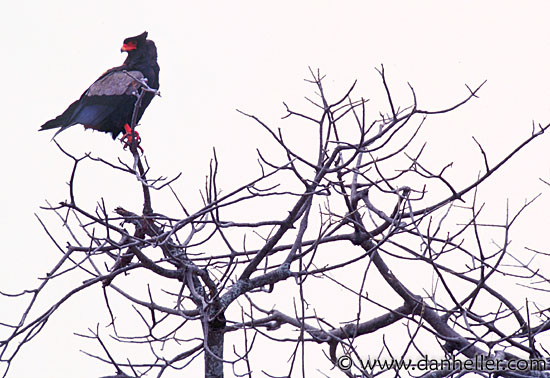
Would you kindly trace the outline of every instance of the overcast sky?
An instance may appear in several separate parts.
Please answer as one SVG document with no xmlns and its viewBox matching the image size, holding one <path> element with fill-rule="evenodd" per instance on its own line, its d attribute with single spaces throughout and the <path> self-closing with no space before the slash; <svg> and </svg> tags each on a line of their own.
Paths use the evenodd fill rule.
<svg viewBox="0 0 550 378">
<path fill-rule="evenodd" d="M 548 30 L 549 3 L 545 1 L 376 1 L 156 1 L 72 1 L 4 1 L 0 7 L 2 40 L 0 71 L 2 76 L 0 160 L 2 169 L 0 291 L 15 292 L 36 285 L 36 278 L 48 271 L 59 257 L 33 214 L 43 217 L 65 241 L 58 219 L 39 209 L 47 200 L 54 204 L 68 198 L 67 185 L 72 164 L 50 140 L 54 132 L 37 132 L 40 125 L 64 111 L 104 70 L 122 63 L 124 57 L 119 51 L 124 38 L 147 31 L 158 47 L 161 97 L 152 102 L 139 126 L 146 154 L 157 175 L 171 176 L 183 172 L 178 188 L 192 206 L 200 207 L 198 191 L 202 187 L 214 146 L 221 161 L 222 178 L 229 189 L 256 175 L 255 149 L 272 143 L 264 131 L 234 110 L 238 107 L 309 142 L 306 132 L 293 131 L 293 124 L 280 119 L 284 114 L 283 101 L 311 111 L 303 96 L 313 97 L 313 88 L 302 79 L 309 78 L 308 66 L 325 73 L 329 99 L 340 97 L 357 79 L 356 97 L 368 98 L 371 117 L 388 110 L 376 68 L 384 64 L 389 82 L 402 106 L 412 104 L 407 82 L 415 88 L 421 108 L 436 109 L 451 105 L 467 96 L 466 84 L 474 87 L 488 80 L 477 99 L 456 112 L 431 121 L 425 137 L 434 156 L 456 164 L 452 167 L 458 180 L 464 171 L 476 175 L 483 163 L 471 136 L 483 143 L 492 163 L 530 134 L 532 122 L 550 123 L 550 34 Z M 71 333 L 95 326 L 94 319 L 81 321 L 90 310 L 84 298 L 68 304 L 66 314 L 53 318 L 34 346 L 24 349 L 10 377 L 57 377 L 77 371 L 73 376 L 92 377 L 107 373 L 100 365 L 77 350 L 87 347 Z M 546 135 L 521 154 L 484 189 L 496 217 L 503 216 L 507 197 L 515 208 L 542 191 L 544 196 L 526 218 L 541 220 L 520 226 L 516 239 L 543 246 L 544 239 L 535 239 L 545 228 L 549 189 L 538 178 L 550 179 L 549 139 Z M 135 193 L 136 181 L 119 182 L 116 174 L 86 164 L 77 181 L 82 204 L 92 205 L 103 196 L 112 210 L 117 204 L 139 212 L 141 198 L 124 194 L 127 188 Z M 111 137 L 76 126 L 59 135 L 57 140 L 77 157 L 88 151 L 109 159 L 129 156 Z M 16 320 L 17 307 L 0 303 L 1 322 L 7 314 Z"/>
</svg>

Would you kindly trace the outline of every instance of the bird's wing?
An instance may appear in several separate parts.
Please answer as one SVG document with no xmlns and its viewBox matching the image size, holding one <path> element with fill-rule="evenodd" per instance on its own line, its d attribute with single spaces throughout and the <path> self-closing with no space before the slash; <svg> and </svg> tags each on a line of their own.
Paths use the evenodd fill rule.
<svg viewBox="0 0 550 378">
<path fill-rule="evenodd" d="M 144 76 L 140 71 L 110 70 L 104 74 L 87 89 L 78 101 L 74 103 L 60 116 L 55 120 L 57 125 L 44 125 L 43 128 L 60 127 L 54 136 L 55 137 L 58 133 L 75 124 L 82 124 L 91 128 L 95 128 L 115 111 L 122 111 L 122 107 L 127 108 L 129 102 L 134 103 Z"/>
<path fill-rule="evenodd" d="M 141 71 L 129 71 L 123 70 L 121 71 L 115 71 L 109 72 L 103 75 L 85 92 L 85 96 L 96 96 L 131 95 L 137 96 L 137 92 L 141 85 L 141 81 L 145 78 Z"/>
</svg>

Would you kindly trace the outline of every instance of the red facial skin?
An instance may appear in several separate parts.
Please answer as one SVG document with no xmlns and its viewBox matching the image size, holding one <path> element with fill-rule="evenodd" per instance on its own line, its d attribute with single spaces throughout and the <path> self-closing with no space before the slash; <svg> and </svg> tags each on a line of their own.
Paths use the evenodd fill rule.
<svg viewBox="0 0 550 378">
<path fill-rule="evenodd" d="M 137 46 L 137 43 L 133 41 L 131 41 L 122 45 L 121 51 L 126 52 L 134 50 L 136 50 Z"/>
</svg>

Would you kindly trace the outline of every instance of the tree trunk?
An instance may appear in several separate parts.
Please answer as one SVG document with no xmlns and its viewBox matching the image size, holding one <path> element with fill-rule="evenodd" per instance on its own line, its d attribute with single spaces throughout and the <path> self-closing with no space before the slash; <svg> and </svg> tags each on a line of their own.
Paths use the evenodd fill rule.
<svg viewBox="0 0 550 378">
<path fill-rule="evenodd" d="M 205 336 L 207 344 L 209 350 L 205 350 L 205 378 L 223 378 L 223 350 L 225 322 L 225 317 L 223 313 L 220 313 L 216 318 L 208 323 Z"/>
</svg>

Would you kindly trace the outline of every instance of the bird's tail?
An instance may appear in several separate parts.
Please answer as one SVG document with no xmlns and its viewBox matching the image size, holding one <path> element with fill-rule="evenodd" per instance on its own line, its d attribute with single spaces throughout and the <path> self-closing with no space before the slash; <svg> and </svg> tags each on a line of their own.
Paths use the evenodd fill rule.
<svg viewBox="0 0 550 378">
<path fill-rule="evenodd" d="M 61 127 L 65 126 L 64 125 L 63 119 L 59 119 L 63 116 L 60 116 L 47 122 L 40 127 L 39 131 L 47 130 L 56 128 Z"/>
<path fill-rule="evenodd" d="M 76 124 L 70 120 L 72 114 L 75 109 L 78 105 L 79 101 L 76 101 L 67 108 L 67 110 L 57 117 L 47 122 L 40 127 L 39 131 L 47 130 L 56 128 L 60 128 L 54 135 L 52 139 L 58 134 L 62 131 L 71 126 Z"/>
<path fill-rule="evenodd" d="M 41 127 L 39 130 L 40 131 L 48 130 L 52 129 L 59 128 L 56 132 L 51 139 L 52 140 L 61 132 L 71 126 L 69 125 L 64 124 L 63 120 L 59 120 L 58 118 L 62 117 L 60 116 L 55 119 L 53 119 L 47 122 L 43 125 Z"/>
</svg>

